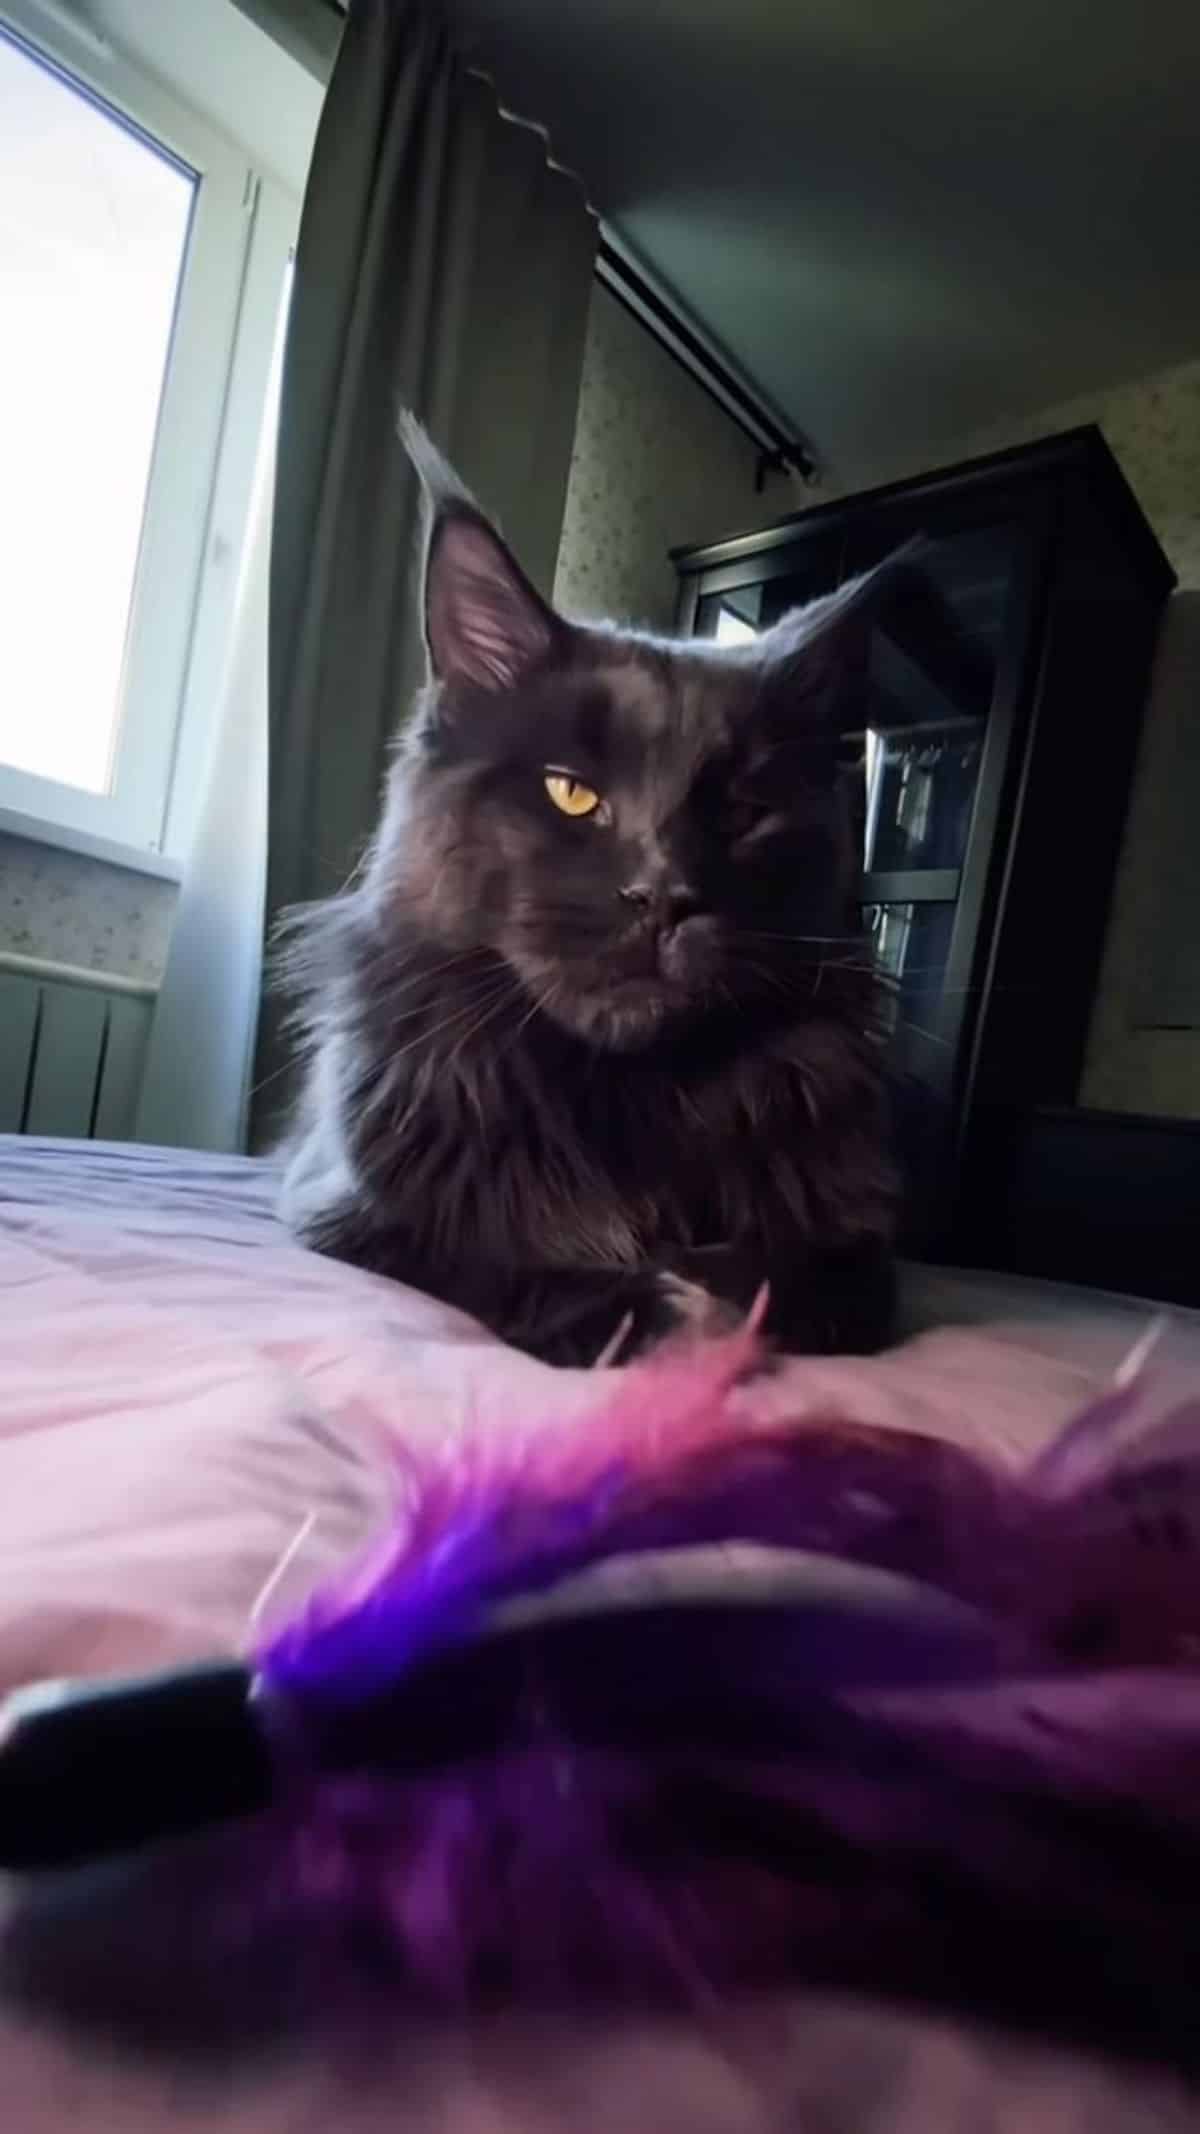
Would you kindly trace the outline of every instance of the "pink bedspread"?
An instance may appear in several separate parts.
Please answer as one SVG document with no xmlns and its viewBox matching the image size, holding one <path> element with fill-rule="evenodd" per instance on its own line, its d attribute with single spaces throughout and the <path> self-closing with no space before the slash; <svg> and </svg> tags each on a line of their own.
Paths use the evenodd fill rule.
<svg viewBox="0 0 1200 2134">
<path fill-rule="evenodd" d="M 607 1373 L 556 1372 L 504 1347 L 465 1318 L 417 1293 L 316 1257 L 294 1246 L 273 1219 L 270 1170 L 249 1162 L 135 1148 L 0 1140 L 0 1687 L 51 1674 L 115 1670 L 240 1647 L 271 1580 L 270 1607 L 292 1602 L 387 1520 L 399 1440 L 510 1428 L 516 1418 L 571 1417 L 608 1394 Z M 1015 1454 L 1038 1443 L 1111 1374 L 1152 1320 L 1150 1307 L 1032 1285 L 912 1270 L 906 1292 L 910 1337 L 879 1360 L 796 1361 L 752 1399 L 795 1416 L 820 1410 L 990 1443 Z M 1198 1323 L 1175 1318 L 1164 1352 L 1200 1362 Z"/>
<path fill-rule="evenodd" d="M 603 1373 L 557 1373 L 505 1349 L 462 1317 L 417 1294 L 313 1257 L 291 1244 L 272 1219 L 270 1174 L 251 1164 L 147 1150 L 0 1141 L 0 1688 L 49 1674 L 108 1671 L 242 1646 L 258 1605 L 292 1604 L 388 1518 L 398 1445 L 419 1435 L 502 1430 L 543 1413 L 564 1427 L 611 1390 Z M 768 2134 L 819 2125 L 837 2134 L 988 2127 L 1027 2134 L 1197 2128 L 1195 2098 L 1174 2082 L 1077 2063 L 936 2021 L 792 1996 L 749 2010 L 707 2008 L 667 2029 L 632 2020 L 608 2033 L 542 2026 L 536 2034 L 409 2037 L 397 2068 L 375 2068 L 370 2083 L 322 2062 L 208 2072 L 198 2083 L 157 2065 L 119 2065 L 69 2033 L 46 2034 L 9 2005 L 0 1983 L 0 2082 L 5 2122 L 27 2134 L 183 2134 L 294 2134 L 335 2125 L 346 2134 L 406 2128 L 478 2134 Z M 1014 1458 L 1036 1446 L 1111 1375 L 1154 1319 L 1144 1304 L 995 1279 L 912 1269 L 905 1288 L 909 1338 L 872 1362 L 795 1361 L 745 1397 L 774 1412 L 840 1414 L 988 1444 Z M 1200 1321 L 1176 1314 L 1159 1344 L 1163 1379 L 1200 1373 Z"/>
</svg>

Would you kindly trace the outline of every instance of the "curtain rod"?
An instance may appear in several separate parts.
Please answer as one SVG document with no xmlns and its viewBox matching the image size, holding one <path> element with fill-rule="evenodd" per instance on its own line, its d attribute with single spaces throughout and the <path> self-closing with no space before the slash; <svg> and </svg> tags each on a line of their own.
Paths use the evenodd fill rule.
<svg viewBox="0 0 1200 2134">
<path fill-rule="evenodd" d="M 807 485 L 819 478 L 819 460 L 809 440 L 790 431 L 765 403 L 715 352 L 633 261 L 624 247 L 602 228 L 595 266 L 596 278 L 701 388 L 707 392 L 759 449 L 756 486 L 761 492 L 767 473 L 791 470 Z M 248 14 L 280 16 L 280 0 L 234 0 Z M 343 25 L 348 11 L 347 0 L 304 0 Z M 545 128 L 533 121 L 517 120 L 534 126 L 550 142 Z"/>
<path fill-rule="evenodd" d="M 680 313 L 654 286 L 608 233 L 602 232 L 596 260 L 596 277 L 675 361 L 713 398 L 759 448 L 757 486 L 761 491 L 767 472 L 793 470 L 806 485 L 816 480 L 821 470 L 811 442 L 788 431 L 774 413 L 713 351 Z"/>
</svg>

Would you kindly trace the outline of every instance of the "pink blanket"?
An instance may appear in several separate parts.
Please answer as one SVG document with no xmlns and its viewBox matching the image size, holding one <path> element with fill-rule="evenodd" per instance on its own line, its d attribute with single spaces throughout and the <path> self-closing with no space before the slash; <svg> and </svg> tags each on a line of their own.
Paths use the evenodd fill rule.
<svg viewBox="0 0 1200 2134">
<path fill-rule="evenodd" d="M 255 1621 L 295 1602 L 382 1526 L 390 1514 L 395 1445 L 414 1436 L 501 1430 L 543 1413 L 563 1426 L 611 1392 L 604 1373 L 558 1373 L 507 1350 L 461 1316 L 415 1293 L 308 1255 L 286 1240 L 271 1215 L 271 1176 L 257 1165 L 163 1152 L 12 1141 L 0 1150 L 0 1689 L 44 1675 L 114 1671 L 242 1647 Z M 766 2073 L 749 2083 L 743 2053 L 803 2027 L 814 2109 L 830 2127 L 953 2126 L 987 2105 L 997 2126 L 1101 2125 L 1092 2079 L 1038 2071 L 1037 2056 L 977 2052 L 937 2024 L 906 2029 L 902 2054 L 894 2020 L 791 2010 L 729 2018 L 696 2037 L 651 2038 L 635 2029 L 602 2047 L 609 2109 L 588 2084 L 595 2039 L 545 2046 L 535 2110 L 526 2044 L 489 2043 L 498 2103 L 435 2044 L 418 2073 L 440 2100 L 404 2124 L 469 2128 L 753 2128 L 801 2124 L 764 2107 Z M 907 1339 L 873 1361 L 796 1361 L 746 1394 L 758 1412 L 840 1415 L 987 1444 L 1014 1458 L 1040 1443 L 1110 1377 L 1154 1321 L 1149 1306 L 986 1277 L 911 1269 L 906 1285 Z M 327 2077 L 206 2104 L 192 2119 L 176 2085 L 143 2078 L 117 2086 L 63 2044 L 46 2049 L 21 2027 L 0 2029 L 0 2086 L 29 2133 L 86 2115 L 94 2128 L 321 2126 Z M 1175 1314 L 1158 1344 L 1164 1382 L 1200 1372 L 1200 1320 Z M 1192 2124 L 1175 2093 L 1158 2098 L 1148 2122 L 1119 2085 L 1103 2127 Z M 852 2103 L 830 2071 L 831 2040 L 843 2038 L 856 2081 L 875 2063 L 885 2091 Z M 954 2113 L 916 2104 L 912 2067 L 928 2061 Z M 339 2126 L 397 2126 L 383 2095 Z M 1059 2116 L 1037 2120 L 1029 2101 L 1036 2092 Z"/>
<path fill-rule="evenodd" d="M 0 1146 L 0 1688 L 48 1674 L 109 1671 L 241 1646 L 257 1605 L 290 1604 L 387 1520 L 397 1438 L 506 1428 L 514 1417 L 571 1416 L 606 1396 L 605 1374 L 556 1372 L 506 1348 L 458 1314 L 414 1292 L 313 1256 L 290 1243 L 272 1217 L 270 1172 L 252 1163 L 157 1151 L 11 1140 Z M 876 1361 L 796 1361 L 754 1401 L 797 1415 L 823 1410 L 1026 1450 L 1038 1442 L 1103 1382 L 1151 1322 L 1147 1306 L 1024 1285 L 912 1270 L 906 1307 L 911 1324 L 930 1326 Z M 1178 1318 L 1167 1347 L 1200 1357 L 1200 1330 Z"/>
</svg>

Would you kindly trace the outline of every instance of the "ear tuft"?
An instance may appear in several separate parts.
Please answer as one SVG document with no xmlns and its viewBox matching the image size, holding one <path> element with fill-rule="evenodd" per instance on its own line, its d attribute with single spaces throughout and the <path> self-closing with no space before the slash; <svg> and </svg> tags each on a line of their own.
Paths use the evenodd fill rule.
<svg viewBox="0 0 1200 2134">
<path fill-rule="evenodd" d="M 771 634 L 784 657 L 820 659 L 823 653 L 837 660 L 863 654 L 871 629 L 917 584 L 925 583 L 917 560 L 926 542 L 918 535 L 879 564 L 837 590 L 781 617 Z"/>
<path fill-rule="evenodd" d="M 489 691 L 511 687 L 550 654 L 564 626 L 537 592 L 463 484 L 411 415 L 401 414 L 399 432 L 422 484 L 427 518 L 427 542 L 423 604 L 426 640 L 434 678 L 450 684 L 465 683 Z"/>
<path fill-rule="evenodd" d="M 828 596 L 783 617 L 761 641 L 779 677 L 824 706 L 827 718 L 841 716 L 847 696 L 867 686 L 872 631 L 878 627 L 903 651 L 911 666 L 927 674 L 937 687 L 971 714 L 985 714 L 990 703 L 992 681 L 989 656 L 966 630 L 927 565 L 927 539 L 917 535 L 869 572 Z"/>
<path fill-rule="evenodd" d="M 410 410 L 401 409 L 398 418 L 398 434 L 421 485 L 427 509 L 435 516 L 440 510 L 454 506 L 477 510 L 474 500 L 449 463 L 433 443 L 424 427 Z"/>
</svg>

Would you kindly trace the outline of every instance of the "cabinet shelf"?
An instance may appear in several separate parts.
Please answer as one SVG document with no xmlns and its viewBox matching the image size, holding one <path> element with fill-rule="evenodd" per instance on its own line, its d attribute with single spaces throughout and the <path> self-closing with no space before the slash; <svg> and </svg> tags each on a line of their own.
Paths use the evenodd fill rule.
<svg viewBox="0 0 1200 2134">
<path fill-rule="evenodd" d="M 863 905 L 884 905 L 900 903 L 954 903 L 959 895 L 962 870 L 929 868 L 904 871 L 872 871 L 862 876 L 859 900 Z"/>
</svg>

